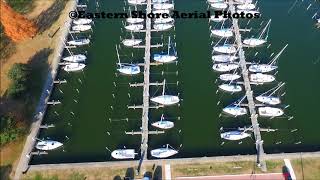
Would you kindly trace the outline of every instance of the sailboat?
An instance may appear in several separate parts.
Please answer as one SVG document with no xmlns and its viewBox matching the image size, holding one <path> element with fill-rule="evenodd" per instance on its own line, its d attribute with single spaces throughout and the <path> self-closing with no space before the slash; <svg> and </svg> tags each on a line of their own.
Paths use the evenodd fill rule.
<svg viewBox="0 0 320 180">
<path fill-rule="evenodd" d="M 131 24 L 126 26 L 125 25 L 125 29 L 131 31 L 138 31 L 143 29 L 144 27 L 144 25 L 142 24 Z"/>
<path fill-rule="evenodd" d="M 172 23 L 174 22 L 174 19 L 170 17 L 167 18 L 156 18 L 154 21 L 155 24 Z"/>
<path fill-rule="evenodd" d="M 154 24 L 153 27 L 154 30 L 159 31 L 165 31 L 170 29 L 174 27 L 174 25 L 172 24 Z"/>
<path fill-rule="evenodd" d="M 219 88 L 220 89 L 224 91 L 233 93 L 236 92 L 240 92 L 242 91 L 242 87 L 240 85 L 232 84 L 222 84 L 218 86 Z"/>
<path fill-rule="evenodd" d="M 79 46 L 86 45 L 90 43 L 90 39 L 86 38 L 81 38 L 83 39 L 77 39 L 68 41 L 67 44 L 70 45 Z"/>
<path fill-rule="evenodd" d="M 170 10 L 165 9 L 161 9 L 159 10 L 152 10 L 152 13 L 155 14 L 170 14 Z"/>
<path fill-rule="evenodd" d="M 250 74 L 250 81 L 254 83 L 269 83 L 274 81 L 275 79 L 276 78 L 272 75 L 265 74 L 259 73 L 255 73 L 257 74 Z"/>
<path fill-rule="evenodd" d="M 252 10 L 256 8 L 256 5 L 251 3 L 244 3 L 246 4 L 241 4 L 237 6 L 237 9 L 242 10 Z"/>
<path fill-rule="evenodd" d="M 210 16 L 210 21 L 217 22 L 221 22 L 227 20 L 227 18 L 225 18 L 222 16 L 215 17 L 215 15 L 211 15 L 213 16 Z"/>
<path fill-rule="evenodd" d="M 222 28 L 224 29 L 219 29 L 211 30 L 212 35 L 214 35 L 220 37 L 224 37 L 226 38 L 231 37 L 233 36 L 233 32 L 231 28 Z"/>
<path fill-rule="evenodd" d="M 92 19 L 84 18 L 78 18 L 80 19 L 73 20 L 73 24 L 80 25 L 90 24 L 92 21 Z"/>
<path fill-rule="evenodd" d="M 231 54 L 233 54 L 237 52 L 237 50 L 234 45 L 228 44 L 224 44 L 226 45 L 218 46 L 213 47 L 213 50 L 220 53 Z"/>
<path fill-rule="evenodd" d="M 229 63 L 220 63 L 218 64 L 214 64 L 212 67 L 212 69 L 218 72 L 226 72 L 234 70 L 238 68 L 239 68 L 239 64 Z"/>
<path fill-rule="evenodd" d="M 120 59 L 117 46 L 116 47 L 116 48 L 118 60 L 117 67 L 118 65 L 117 71 L 118 71 L 123 74 L 128 75 L 135 75 L 140 73 L 140 68 L 139 66 L 135 64 L 123 63 L 120 62 Z"/>
<path fill-rule="evenodd" d="M 128 3 L 134 5 L 141 5 L 146 3 L 146 0 L 128 0 Z"/>
<path fill-rule="evenodd" d="M 158 158 L 166 158 L 174 155 L 178 153 L 179 152 L 173 149 L 174 148 L 169 148 L 169 144 L 167 144 L 165 148 L 160 148 L 151 150 L 151 156 Z"/>
<path fill-rule="evenodd" d="M 238 79 L 242 77 L 241 76 L 237 74 L 222 74 L 218 77 L 222 80 L 225 81 L 233 81 Z"/>
<path fill-rule="evenodd" d="M 164 120 L 164 118 L 163 113 L 160 120 L 161 121 L 159 121 L 152 123 L 152 126 L 162 129 L 170 129 L 174 127 L 174 123 L 170 121 Z"/>
<path fill-rule="evenodd" d="M 157 10 L 163 10 L 166 9 L 164 10 L 169 9 L 174 9 L 174 4 L 168 3 L 155 3 L 157 4 L 153 4 L 153 8 Z"/>
<path fill-rule="evenodd" d="M 165 3 L 169 1 L 170 0 L 152 0 L 152 3 Z"/>
<path fill-rule="evenodd" d="M 168 63 L 174 61 L 178 58 L 176 55 L 170 55 L 171 39 L 171 38 L 169 35 L 168 46 L 167 54 L 154 54 L 153 56 L 153 60 L 154 60 L 161 63 Z"/>
<path fill-rule="evenodd" d="M 164 78 L 163 85 L 163 89 L 162 94 L 161 96 L 157 96 L 150 99 L 152 101 L 159 104 L 166 105 L 171 105 L 179 103 L 180 100 L 178 96 L 170 95 L 165 95 L 165 84 L 166 80 Z"/>
<path fill-rule="evenodd" d="M 37 148 L 35 149 L 47 151 L 49 150 L 53 150 L 62 146 L 63 144 L 57 141 L 49 140 L 42 140 L 38 141 L 35 147 Z"/>
<path fill-rule="evenodd" d="M 238 59 L 239 57 L 235 55 L 228 55 L 224 54 L 220 54 L 218 55 L 214 55 L 212 56 L 212 60 L 215 62 L 225 62 L 223 63 L 231 62 Z"/>
<path fill-rule="evenodd" d="M 117 149 L 111 152 L 111 156 L 116 159 L 134 159 L 136 154 L 134 149 Z"/>
<path fill-rule="evenodd" d="M 78 62 L 85 62 L 86 58 L 86 56 L 82 54 L 76 54 L 78 55 L 74 55 L 68 56 L 63 58 L 62 60 L 70 62 L 80 63 Z"/>
<path fill-rule="evenodd" d="M 225 2 L 225 0 L 207 0 L 208 3 L 218 3 Z"/>
<path fill-rule="evenodd" d="M 222 10 L 227 8 L 228 6 L 228 4 L 224 3 L 210 3 L 211 8 L 218 10 Z"/>
<path fill-rule="evenodd" d="M 280 83 L 279 85 L 256 97 L 255 98 L 256 100 L 265 104 L 273 105 L 277 105 L 281 103 L 281 101 L 279 97 L 273 96 L 272 95 L 280 89 L 285 83 Z M 270 95 L 267 95 L 268 94 Z"/>
<path fill-rule="evenodd" d="M 275 117 L 280 116 L 284 114 L 284 111 L 282 109 L 273 107 L 268 107 L 268 106 L 266 107 L 260 107 L 258 108 L 258 112 L 260 116 L 269 117 Z"/>
<path fill-rule="evenodd" d="M 122 42 L 123 45 L 128 47 L 132 47 L 138 45 L 142 42 L 142 39 L 134 39 L 134 37 L 132 33 L 131 34 L 132 38 L 130 39 L 124 39 Z"/>
<path fill-rule="evenodd" d="M 251 3 L 254 1 L 252 0 L 235 0 L 235 2 L 242 4 L 246 4 Z"/>
<path fill-rule="evenodd" d="M 87 24 L 83 24 L 85 25 L 78 25 L 72 26 L 71 30 L 72 29 L 74 31 L 78 31 L 82 32 L 87 31 L 91 29 L 91 25 Z"/>
<path fill-rule="evenodd" d="M 227 114 L 229 114 L 233 116 L 239 116 L 247 114 L 247 109 L 243 107 L 240 107 L 240 105 L 245 98 L 247 96 L 245 96 L 238 101 L 239 102 L 233 103 L 234 104 L 228 106 L 224 108 L 223 107 L 223 112 Z"/>
<path fill-rule="evenodd" d="M 130 17 L 126 19 L 126 23 L 127 22 L 130 24 L 143 23 L 144 21 L 144 19 L 142 18 L 134 18 Z"/>
<path fill-rule="evenodd" d="M 270 28 L 271 19 L 270 19 L 265 27 L 260 34 L 258 38 L 248 38 L 243 40 L 243 43 L 248 46 L 250 47 L 254 47 L 259 46 L 267 42 L 268 34 L 268 32 Z M 264 35 L 267 30 L 267 34 L 265 38 L 263 38 Z"/>
<path fill-rule="evenodd" d="M 220 134 L 220 137 L 227 140 L 240 140 L 251 136 L 250 134 L 245 132 L 246 131 L 227 131 L 229 132 L 224 132 Z"/>
<path fill-rule="evenodd" d="M 271 60 L 271 62 L 267 64 L 256 64 L 250 65 L 248 69 L 250 72 L 259 73 L 263 73 L 270 72 L 278 68 L 278 66 L 273 65 L 275 64 L 277 60 L 288 45 L 288 44 Z"/>
<path fill-rule="evenodd" d="M 84 69 L 86 65 L 81 63 L 70 63 L 63 67 L 63 68 L 66 72 L 70 72 L 79 71 Z"/>
</svg>

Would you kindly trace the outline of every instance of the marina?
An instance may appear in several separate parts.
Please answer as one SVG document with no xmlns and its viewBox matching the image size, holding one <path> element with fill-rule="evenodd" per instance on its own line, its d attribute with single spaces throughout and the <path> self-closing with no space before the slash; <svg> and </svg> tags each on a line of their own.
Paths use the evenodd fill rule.
<svg viewBox="0 0 320 180">
<path fill-rule="evenodd" d="M 247 154 L 256 154 L 256 162 L 263 170 L 267 170 L 264 157 L 271 153 L 288 152 L 294 147 L 300 151 L 318 151 L 320 145 L 313 135 L 304 135 L 308 131 L 317 132 L 310 120 L 301 119 L 316 119 L 316 105 L 320 95 L 314 92 L 312 98 L 310 93 L 296 97 L 299 91 L 317 92 L 320 86 L 307 84 L 302 77 L 294 74 L 297 70 L 311 78 L 309 82 L 316 81 L 319 65 L 316 41 L 308 47 L 311 53 L 304 53 L 293 59 L 296 48 L 290 45 L 301 41 L 302 37 L 291 38 L 296 35 L 291 32 L 281 36 L 273 30 L 282 27 L 281 19 L 275 18 L 269 5 L 273 2 L 259 2 L 256 6 L 240 7 L 254 9 L 258 7 L 263 16 L 259 19 L 248 20 L 236 19 L 215 22 L 196 19 L 184 20 L 174 19 L 153 21 L 149 18 L 142 22 L 123 19 L 80 21 L 71 25 L 68 38 L 64 40 L 68 45 L 77 47 L 66 47 L 62 55 L 58 74 L 52 83 L 54 87 L 51 97 L 47 102 L 48 106 L 37 142 L 57 142 L 64 144 L 44 153 L 36 153 L 36 149 L 31 152 L 30 165 L 63 163 L 118 161 L 122 159 L 134 159 L 137 165 L 158 158 L 179 158 Z M 224 9 L 226 5 L 211 5 L 203 1 L 180 0 L 169 2 L 165 5 L 152 5 L 151 0 L 144 3 L 135 1 L 113 2 L 98 1 L 100 10 L 122 11 L 135 8 L 144 10 L 148 13 L 165 9 L 187 11 L 201 10 L 206 11 L 210 7 Z M 244 43 L 246 39 L 262 33 L 267 35 L 260 47 L 253 47 L 252 41 Z M 235 1 L 229 0 L 227 6 L 232 13 L 237 11 Z M 316 40 L 320 33 L 313 29 L 305 35 Z M 85 6 L 90 10 L 97 8 L 96 3 L 91 1 Z M 302 109 L 308 101 L 310 108 L 306 114 Z M 288 27 L 295 27 L 294 22 L 288 21 Z M 199 51 L 194 51 L 194 46 L 199 46 Z M 287 10 L 287 7 L 279 5 L 279 8 Z M 307 67 L 300 71 L 299 66 Z M 296 58 L 304 59 L 304 63 Z M 227 113 L 221 113 L 223 108 Z M 300 31 L 304 27 L 297 27 Z"/>
</svg>

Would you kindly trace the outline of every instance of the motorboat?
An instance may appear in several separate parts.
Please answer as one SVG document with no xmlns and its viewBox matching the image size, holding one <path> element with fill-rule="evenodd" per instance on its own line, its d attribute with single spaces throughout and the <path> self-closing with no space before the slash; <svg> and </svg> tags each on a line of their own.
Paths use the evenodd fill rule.
<svg viewBox="0 0 320 180">
<path fill-rule="evenodd" d="M 226 38 L 234 36 L 233 35 L 233 33 L 232 29 L 228 28 L 224 28 L 226 29 L 221 29 L 211 30 L 211 33 L 216 36 L 220 37 L 224 37 Z"/>
<path fill-rule="evenodd" d="M 138 45 L 142 42 L 142 39 L 124 39 L 122 42 L 122 44 L 128 47 L 130 47 Z"/>
<path fill-rule="evenodd" d="M 156 24 L 171 23 L 174 22 L 174 19 L 170 17 L 168 18 L 156 18 L 154 21 L 155 25 Z"/>
<path fill-rule="evenodd" d="M 260 83 L 258 84 L 262 83 L 260 84 L 265 83 L 269 83 L 274 81 L 275 79 L 276 78 L 272 75 L 265 74 L 259 73 L 255 73 L 257 74 L 250 74 L 250 81 L 254 83 Z"/>
<path fill-rule="evenodd" d="M 260 116 L 269 117 L 276 117 L 280 116 L 284 114 L 284 111 L 282 109 L 273 107 L 268 107 L 268 106 L 266 107 L 260 107 L 258 108 L 258 112 Z"/>
<path fill-rule="evenodd" d="M 212 67 L 212 69 L 218 72 L 226 72 L 234 70 L 240 67 L 239 66 L 238 64 L 230 63 L 221 63 L 217 64 L 214 64 Z"/>
<path fill-rule="evenodd" d="M 155 3 L 157 4 L 153 4 L 153 9 L 158 10 L 163 10 L 174 9 L 174 4 L 168 3 Z"/>
<path fill-rule="evenodd" d="M 238 79 L 242 77 L 241 76 L 237 74 L 222 74 L 218 77 L 222 80 L 225 81 L 233 81 Z"/>
<path fill-rule="evenodd" d="M 133 24 L 125 26 L 125 29 L 131 31 L 138 31 L 143 29 L 144 27 L 144 25 L 140 24 Z"/>
<path fill-rule="evenodd" d="M 135 64 L 123 63 L 117 63 L 118 67 L 117 70 L 121 73 L 127 75 L 135 75 L 140 73 L 140 68 L 139 66 Z"/>
<path fill-rule="evenodd" d="M 166 158 L 174 155 L 178 153 L 179 152 L 171 148 L 170 149 L 168 143 L 165 148 L 160 148 L 151 150 L 151 156 L 158 158 Z"/>
<path fill-rule="evenodd" d="M 92 21 L 92 19 L 84 18 L 78 18 L 80 19 L 73 20 L 73 24 L 78 25 L 83 25 L 90 24 Z"/>
<path fill-rule="evenodd" d="M 240 92 L 242 91 L 242 87 L 240 85 L 232 84 L 221 84 L 220 86 L 219 84 L 219 89 L 220 89 L 224 91 L 233 93 L 236 92 Z"/>
<path fill-rule="evenodd" d="M 228 107 L 223 108 L 223 112 L 227 114 L 229 114 L 235 116 L 239 116 L 247 114 L 247 110 L 246 108 L 232 105 L 230 106 L 226 106 Z"/>
<path fill-rule="evenodd" d="M 256 8 L 256 5 L 251 3 L 246 3 L 244 4 L 239 5 L 238 4 L 237 9 L 244 10 L 252 10 Z"/>
<path fill-rule="evenodd" d="M 130 17 L 126 19 L 127 22 L 131 24 L 142 23 L 144 22 L 144 19 L 142 18 L 134 18 Z"/>
<path fill-rule="evenodd" d="M 163 86 L 162 95 L 151 98 L 150 100 L 156 103 L 163 105 L 173 105 L 179 103 L 180 100 L 178 96 L 170 95 L 165 95 L 165 82 L 166 82 L 164 79 Z"/>
<path fill-rule="evenodd" d="M 154 30 L 159 31 L 163 31 L 168 30 L 174 27 L 174 25 L 172 24 L 154 24 L 153 27 Z"/>
<path fill-rule="evenodd" d="M 174 123 L 170 121 L 166 120 L 165 121 L 163 116 L 162 114 L 160 121 L 159 121 L 152 123 L 152 126 L 162 129 L 170 129 L 174 127 Z"/>
<path fill-rule="evenodd" d="M 84 69 L 86 65 L 81 63 L 70 63 L 63 67 L 63 68 L 66 72 L 70 72 L 79 71 Z"/>
<path fill-rule="evenodd" d="M 226 45 L 218 46 L 213 47 L 213 50 L 220 53 L 231 54 L 233 54 L 237 52 L 237 50 L 235 46 L 230 44 L 224 44 Z"/>
<path fill-rule="evenodd" d="M 49 140 L 42 140 L 38 141 L 35 147 L 36 147 L 36 149 L 45 151 L 52 150 L 56 149 L 62 146 L 63 144 L 57 141 Z"/>
<path fill-rule="evenodd" d="M 115 150 L 111 152 L 111 156 L 116 159 L 134 159 L 136 154 L 134 149 L 119 149 Z"/>
<path fill-rule="evenodd" d="M 86 38 L 82 38 L 84 39 L 77 39 L 68 41 L 67 44 L 70 45 L 76 46 L 87 45 L 90 43 L 90 39 Z"/>
<path fill-rule="evenodd" d="M 229 132 L 224 132 L 220 134 L 220 137 L 227 140 L 239 140 L 244 139 L 251 136 L 250 134 L 242 131 L 227 131 Z"/>
<path fill-rule="evenodd" d="M 211 8 L 218 10 L 222 10 L 228 8 L 228 4 L 226 3 L 210 3 Z"/>
<path fill-rule="evenodd" d="M 71 30 L 72 29 L 74 31 L 78 31 L 82 32 L 86 31 L 91 30 L 91 25 L 87 24 L 83 25 L 78 25 L 72 26 Z"/>
<path fill-rule="evenodd" d="M 281 103 L 281 101 L 279 97 L 269 96 L 261 95 L 254 98 L 256 99 L 256 100 L 262 103 L 268 104 L 271 105 L 277 105 Z"/>
<path fill-rule="evenodd" d="M 73 55 L 62 58 L 62 60 L 70 62 L 76 62 L 74 63 L 82 62 L 86 62 L 84 61 L 88 58 L 84 55 L 82 54 L 76 54 L 78 55 Z"/>
<path fill-rule="evenodd" d="M 212 60 L 215 62 L 221 62 L 225 63 L 234 61 L 238 59 L 239 59 L 239 57 L 235 55 L 228 55 L 224 54 L 220 54 L 218 55 L 214 55 L 212 56 Z"/>
</svg>

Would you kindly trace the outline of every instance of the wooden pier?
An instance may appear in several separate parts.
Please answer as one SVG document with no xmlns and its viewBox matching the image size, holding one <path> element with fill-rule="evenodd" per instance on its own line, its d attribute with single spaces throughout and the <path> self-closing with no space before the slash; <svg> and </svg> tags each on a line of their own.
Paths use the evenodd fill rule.
<svg viewBox="0 0 320 180">
<path fill-rule="evenodd" d="M 130 135 L 141 135 L 144 133 L 142 131 L 138 131 L 134 132 L 136 131 L 130 131 L 132 132 L 125 131 L 125 134 Z M 155 130 L 157 131 L 148 131 L 148 134 L 155 134 L 155 135 L 159 134 L 163 134 L 164 132 L 165 131 L 161 131 Z"/>
<path fill-rule="evenodd" d="M 266 171 L 267 170 L 266 165 L 264 158 L 265 154 L 263 147 L 263 141 L 260 133 L 260 129 L 257 117 L 259 116 L 256 112 L 253 94 L 250 83 L 248 74 L 248 70 L 246 66 L 245 51 L 244 53 L 243 47 L 242 40 L 238 23 L 238 19 L 234 18 L 232 19 L 233 23 L 233 27 L 235 35 L 236 41 L 239 51 L 240 65 L 244 82 L 244 87 L 246 91 L 246 96 L 247 98 L 250 115 L 251 122 L 255 140 L 256 141 L 257 159 L 257 163 L 258 167 L 260 167 L 262 171 Z M 230 11 L 231 13 L 232 14 L 236 12 L 234 4 L 235 4 L 234 0 L 229 0 L 228 2 Z"/>
</svg>

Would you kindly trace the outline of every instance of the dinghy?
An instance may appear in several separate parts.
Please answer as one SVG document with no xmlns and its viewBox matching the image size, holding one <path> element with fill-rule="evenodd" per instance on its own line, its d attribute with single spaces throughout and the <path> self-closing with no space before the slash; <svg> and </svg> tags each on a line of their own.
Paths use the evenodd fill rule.
<svg viewBox="0 0 320 180">
<path fill-rule="evenodd" d="M 153 26 L 154 30 L 159 31 L 163 31 L 168 30 L 174 27 L 174 25 L 172 24 L 154 24 Z"/>
<path fill-rule="evenodd" d="M 218 72 L 226 72 L 234 70 L 240 67 L 239 66 L 238 64 L 228 63 L 221 63 L 217 64 L 214 64 L 212 67 L 212 69 Z"/>
<path fill-rule="evenodd" d="M 36 149 L 45 151 L 52 150 L 53 150 L 62 146 L 63 144 L 57 141 L 49 140 L 39 140 L 41 141 L 37 142 L 36 147 L 35 145 Z"/>
<path fill-rule="evenodd" d="M 225 132 L 220 134 L 221 138 L 228 140 L 240 140 L 251 136 L 251 135 L 245 132 L 239 131 L 228 131 L 230 132 Z"/>
<path fill-rule="evenodd" d="M 144 27 L 144 25 L 140 24 L 133 24 L 125 26 L 125 29 L 131 31 L 138 31 L 143 29 Z"/>
<path fill-rule="evenodd" d="M 220 37 L 224 37 L 226 38 L 234 36 L 233 35 L 233 31 L 229 28 L 227 28 L 225 29 L 211 30 L 212 35 L 214 35 Z"/>
<path fill-rule="evenodd" d="M 138 45 L 142 42 L 142 39 L 124 39 L 122 42 L 122 44 L 128 47 L 130 47 Z"/>
<path fill-rule="evenodd" d="M 73 25 L 71 29 L 74 31 L 78 31 L 82 32 L 86 31 L 91 30 L 91 25 L 75 25 L 74 27 Z"/>
<path fill-rule="evenodd" d="M 131 24 L 142 23 L 144 22 L 144 19 L 142 18 L 134 18 L 130 17 L 126 19 L 127 22 Z"/>
<path fill-rule="evenodd" d="M 226 106 L 228 107 L 223 108 L 223 112 L 227 114 L 229 114 L 233 116 L 239 116 L 247 114 L 247 110 L 246 108 L 232 105 L 230 106 Z"/>
<path fill-rule="evenodd" d="M 63 58 L 62 60 L 70 62 L 74 62 L 76 63 L 81 62 L 85 62 L 86 58 L 86 56 L 82 54 L 76 54 L 78 55 L 74 55 L 68 56 Z"/>
<path fill-rule="evenodd" d="M 170 121 L 164 120 L 163 113 L 160 120 L 161 121 L 159 121 L 152 123 L 152 126 L 162 129 L 170 129 L 174 127 L 174 123 Z"/>
<path fill-rule="evenodd" d="M 218 10 L 222 10 L 228 8 L 228 4 L 224 3 L 212 3 L 210 4 L 211 8 Z"/>
<path fill-rule="evenodd" d="M 84 18 L 78 18 L 80 19 L 73 20 L 73 24 L 78 25 L 83 25 L 90 24 L 92 21 L 92 19 Z"/>
<path fill-rule="evenodd" d="M 250 74 L 250 81 L 254 83 L 269 83 L 274 81 L 275 79 L 276 78 L 272 75 L 265 74 L 259 73 L 255 73 L 257 74 Z"/>
<path fill-rule="evenodd" d="M 79 71 L 84 69 L 86 65 L 81 63 L 70 63 L 63 67 L 63 68 L 66 72 L 70 72 Z"/>
<path fill-rule="evenodd" d="M 136 154 L 134 149 L 118 149 L 113 151 L 112 150 L 111 156 L 116 159 L 134 159 Z"/>
<path fill-rule="evenodd" d="M 212 56 L 212 60 L 215 62 L 222 62 L 224 63 L 231 62 L 238 59 L 239 57 L 235 55 L 231 55 L 222 54 L 218 55 L 214 55 Z"/>
<path fill-rule="evenodd" d="M 277 117 L 283 115 L 284 113 L 282 109 L 273 107 L 259 107 L 258 110 L 258 112 L 260 116 L 269 117 Z"/>
<path fill-rule="evenodd" d="M 178 153 L 179 152 L 171 148 L 170 149 L 168 143 L 165 148 L 160 148 L 151 150 L 151 156 L 158 158 L 166 158 L 174 155 Z"/>
<path fill-rule="evenodd" d="M 214 47 L 213 50 L 220 53 L 231 54 L 233 54 L 237 52 L 237 50 L 234 45 L 228 44 L 224 44 L 226 45 L 218 46 Z"/>
<path fill-rule="evenodd" d="M 174 4 L 168 3 L 155 3 L 157 4 L 153 4 L 153 9 L 158 10 L 163 10 L 174 9 Z"/>
<path fill-rule="evenodd" d="M 225 81 L 233 81 L 238 79 L 242 77 L 241 76 L 237 74 L 222 74 L 218 77 L 222 80 Z"/>
<path fill-rule="evenodd" d="M 281 101 L 279 97 L 269 96 L 260 95 L 260 96 L 255 97 L 256 100 L 262 103 L 268 104 L 271 105 L 277 105 L 281 103 Z"/>
<path fill-rule="evenodd" d="M 66 43 L 69 45 L 77 46 L 88 45 L 90 43 L 90 39 L 84 38 L 83 39 L 79 39 L 71 40 Z"/>
<path fill-rule="evenodd" d="M 150 100 L 156 103 L 163 105 L 171 105 L 179 103 L 180 100 L 178 96 L 170 95 L 165 95 L 165 84 L 166 80 L 164 80 L 163 84 L 163 88 L 162 95 L 155 97 L 151 98 Z"/>
<path fill-rule="evenodd" d="M 256 5 L 251 3 L 246 3 L 248 4 L 242 4 L 237 6 L 237 9 L 244 10 L 252 10 L 256 8 Z"/>
<path fill-rule="evenodd" d="M 240 92 L 242 91 L 242 87 L 240 85 L 230 84 L 221 84 L 220 86 L 219 84 L 219 89 L 223 90 L 224 91 L 233 93 L 236 92 Z"/>
<path fill-rule="evenodd" d="M 170 17 L 168 18 L 156 18 L 154 21 L 155 24 L 160 24 L 169 23 L 173 23 L 174 21 L 174 19 Z"/>
</svg>

